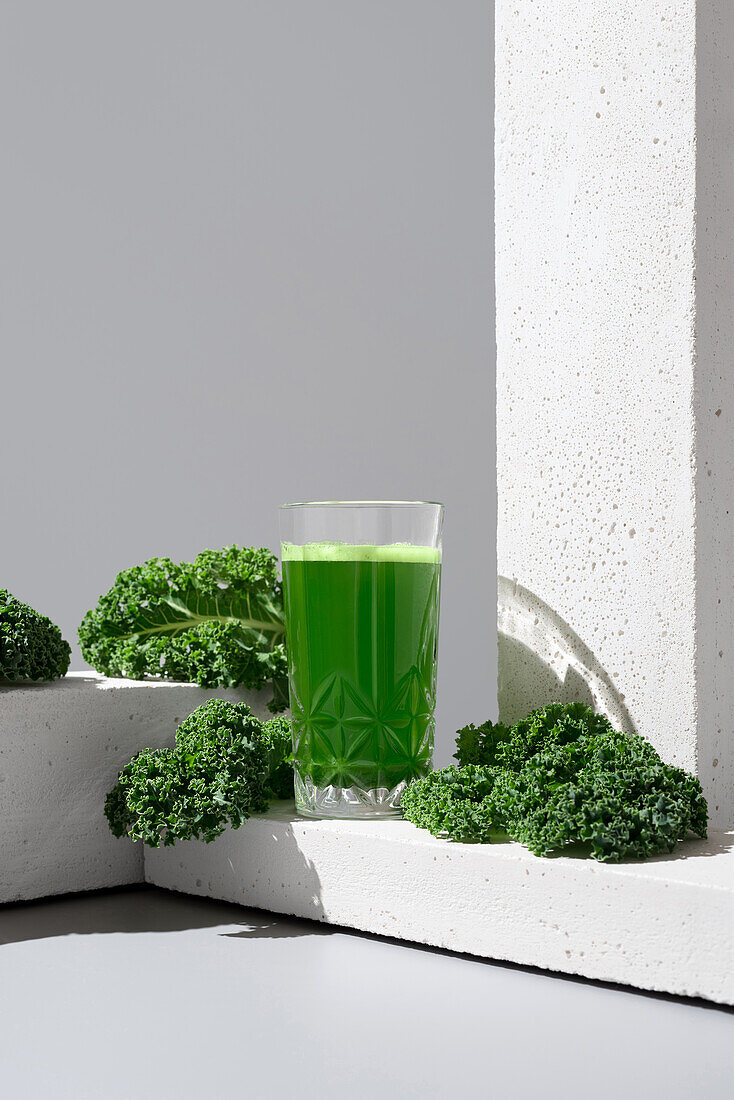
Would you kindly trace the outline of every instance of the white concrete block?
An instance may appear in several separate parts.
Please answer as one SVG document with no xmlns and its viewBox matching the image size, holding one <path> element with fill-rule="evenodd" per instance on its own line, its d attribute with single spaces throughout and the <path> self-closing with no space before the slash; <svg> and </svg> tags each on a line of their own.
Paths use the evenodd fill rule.
<svg viewBox="0 0 734 1100">
<path fill-rule="evenodd" d="M 142 846 L 112 837 L 103 813 L 104 800 L 121 767 L 141 748 L 172 745 L 176 726 L 203 701 L 213 697 L 247 701 L 259 715 L 266 716 L 267 691 L 257 694 L 223 690 L 204 690 L 193 685 L 108 679 L 93 673 L 74 673 L 51 684 L 0 686 L 0 902 L 29 899 L 54 894 L 115 886 L 143 881 Z"/>
<path fill-rule="evenodd" d="M 733 4 L 688 0 L 498 1 L 496 45 L 496 164 L 499 673 L 500 715 L 510 721 L 550 699 L 584 699 L 600 706 L 625 729 L 636 729 L 653 741 L 666 760 L 699 773 L 716 823 L 734 821 L 734 584 L 734 475 L 730 455 L 734 392 L 734 247 Z"/>
<path fill-rule="evenodd" d="M 587 860 L 536 858 L 518 844 L 464 845 L 437 840 L 406 822 L 309 820 L 296 816 L 290 804 L 280 804 L 209 845 L 190 841 L 145 853 L 145 880 L 158 886 L 472 954 L 661 991 L 734 1004 L 734 834 L 715 833 L 708 841 L 688 843 L 678 854 L 638 864 L 607 866 Z"/>
<path fill-rule="evenodd" d="M 734 4 L 729 0 L 699 0 L 697 20 L 697 74 L 696 343 L 696 362 L 694 390 L 697 536 L 697 607 L 696 642 L 698 770 L 711 801 L 714 819 L 725 823 L 734 821 L 734 586 L 731 579 L 734 560 L 734 468 L 733 455 L 734 391 Z"/>
</svg>

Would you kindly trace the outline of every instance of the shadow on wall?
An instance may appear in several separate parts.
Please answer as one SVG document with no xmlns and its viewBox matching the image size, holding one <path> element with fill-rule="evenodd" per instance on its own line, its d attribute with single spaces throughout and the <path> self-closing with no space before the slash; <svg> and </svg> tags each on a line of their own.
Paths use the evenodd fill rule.
<svg viewBox="0 0 734 1100">
<path fill-rule="evenodd" d="M 536 595 L 515 581 L 499 576 L 498 581 L 498 699 L 500 720 L 510 724 L 534 709 L 552 702 L 582 702 L 607 715 L 614 726 L 628 734 L 636 733 L 636 729 L 622 696 L 591 650 L 563 619 Z"/>
</svg>

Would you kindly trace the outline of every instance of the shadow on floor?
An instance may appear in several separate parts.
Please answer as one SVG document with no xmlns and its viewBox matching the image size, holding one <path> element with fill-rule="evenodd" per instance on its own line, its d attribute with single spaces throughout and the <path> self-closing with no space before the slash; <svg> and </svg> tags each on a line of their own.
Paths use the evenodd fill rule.
<svg viewBox="0 0 734 1100">
<path fill-rule="evenodd" d="M 161 933 L 181 931 L 197 928 L 238 927 L 238 931 L 226 931 L 220 935 L 236 938 L 287 938 L 310 935 L 328 935 L 333 929 L 317 923 L 283 917 L 257 910 L 245 909 L 239 905 L 170 892 L 149 886 L 136 886 L 89 894 L 78 894 L 0 906 L 0 946 L 32 940 L 75 935 Z"/>
<path fill-rule="evenodd" d="M 339 927 L 320 923 L 316 920 L 282 917 L 256 910 L 246 910 L 248 917 L 244 923 L 248 926 L 236 932 L 224 932 L 219 934 L 224 938 L 241 939 L 249 940 L 262 938 L 275 939 L 303 936 L 327 936 L 344 930 Z M 236 906 L 241 916 L 243 910 Z"/>
<path fill-rule="evenodd" d="M 277 939 L 316 936 L 346 937 L 387 945 L 402 951 L 415 951 L 446 958 L 465 959 L 467 964 L 537 975 L 574 984 L 596 986 L 630 996 L 651 998 L 732 1014 L 734 1007 L 717 1004 L 697 998 L 679 997 L 542 969 L 506 961 L 481 958 L 417 943 L 369 933 L 346 927 L 287 917 L 226 903 L 166 891 L 156 887 L 136 886 L 90 894 L 79 894 L 31 902 L 6 904 L 0 908 L 0 960 L 3 946 L 26 941 L 74 935 L 160 933 L 183 931 L 199 928 L 217 928 L 237 926 L 238 931 L 219 931 L 219 937 L 234 939 Z"/>
</svg>

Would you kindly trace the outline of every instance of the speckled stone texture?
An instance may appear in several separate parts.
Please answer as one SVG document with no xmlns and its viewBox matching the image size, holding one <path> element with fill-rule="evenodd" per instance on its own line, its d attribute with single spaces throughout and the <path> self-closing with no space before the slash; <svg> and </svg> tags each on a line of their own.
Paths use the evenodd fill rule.
<svg viewBox="0 0 734 1100">
<path fill-rule="evenodd" d="M 120 768 L 140 747 L 172 744 L 176 726 L 199 704 L 212 695 L 245 700 L 264 718 L 269 692 L 206 691 L 190 685 L 111 680 L 92 674 L 75 674 L 53 685 L 0 689 L 0 901 L 5 902 L 146 881 L 174 890 L 222 899 L 495 959 L 730 1003 L 734 1002 L 734 833 L 713 832 L 708 841 L 685 843 L 670 857 L 612 867 L 574 858 L 538 859 L 517 844 L 463 845 L 437 840 L 405 821 L 327 821 L 298 818 L 291 803 L 279 803 L 208 845 L 193 841 L 154 851 L 113 837 L 103 816 L 104 799 Z"/>
<path fill-rule="evenodd" d="M 439 840 L 405 821 L 331 821 L 299 819 L 290 804 L 282 803 L 208 845 L 188 841 L 167 849 L 145 850 L 145 880 L 160 887 L 219 899 L 467 953 L 656 990 L 734 1004 L 734 834 L 716 833 L 706 841 L 688 843 L 675 856 L 616 866 L 569 858 L 539 859 L 517 844 L 470 845 Z"/>
<path fill-rule="evenodd" d="M 602 707 L 623 728 L 644 733 L 668 761 L 696 771 L 704 783 L 714 823 L 734 821 L 734 608 L 732 592 L 734 481 L 729 423 L 734 412 L 732 230 L 732 54 L 734 7 L 721 2 L 605 0 L 538 2 L 498 0 L 496 46 L 496 166 L 499 657 L 500 716 L 510 720 L 551 699 L 582 699 Z"/>
<path fill-rule="evenodd" d="M 258 716 L 267 716 L 268 693 L 202 689 L 192 685 L 104 678 L 94 673 L 74 673 L 55 683 L 21 686 L 0 686 L 0 903 L 57 894 L 143 882 L 143 846 L 113 837 L 103 814 L 104 799 L 122 766 L 141 748 L 173 745 L 176 726 L 204 700 L 214 697 L 248 701 Z"/>
</svg>

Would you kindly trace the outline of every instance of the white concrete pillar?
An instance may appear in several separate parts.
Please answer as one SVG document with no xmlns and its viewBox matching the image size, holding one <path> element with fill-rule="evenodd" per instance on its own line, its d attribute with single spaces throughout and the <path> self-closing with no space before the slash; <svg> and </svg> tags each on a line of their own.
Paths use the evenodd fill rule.
<svg viewBox="0 0 734 1100">
<path fill-rule="evenodd" d="M 666 758 L 700 774 L 715 823 L 734 820 L 734 362 L 734 211 L 734 3 L 717 0 L 496 0 L 496 170 L 499 661 L 500 714 L 511 719 L 552 698 L 592 700 L 621 725 L 649 736 Z"/>
</svg>

